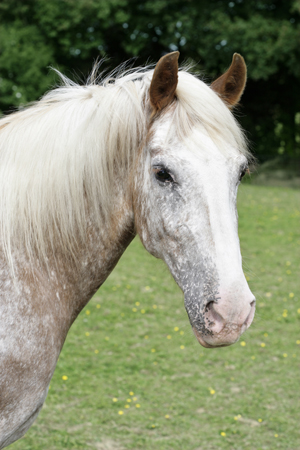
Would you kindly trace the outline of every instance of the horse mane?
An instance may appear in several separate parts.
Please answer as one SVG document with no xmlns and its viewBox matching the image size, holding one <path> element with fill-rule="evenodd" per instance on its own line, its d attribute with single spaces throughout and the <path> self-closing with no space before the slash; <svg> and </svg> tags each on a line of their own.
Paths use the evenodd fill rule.
<svg viewBox="0 0 300 450">
<path fill-rule="evenodd" d="M 110 205 L 112 180 L 116 171 L 125 178 L 137 154 L 138 148 L 147 132 L 146 113 L 148 93 L 153 71 L 147 67 L 126 71 L 123 65 L 111 75 L 100 79 L 97 64 L 85 85 L 78 85 L 61 74 L 62 85 L 48 92 L 42 99 L 26 108 L 0 119 L 0 242 L 8 260 L 12 263 L 14 250 L 22 247 L 30 258 L 37 254 L 42 260 L 47 260 L 47 252 L 58 242 L 68 251 L 74 248 L 74 236 L 84 236 L 86 225 L 86 198 L 89 203 L 88 207 L 100 224 Z M 173 125 L 179 138 L 184 140 L 196 125 L 208 133 L 224 152 L 230 146 L 249 157 L 243 133 L 232 114 L 216 94 L 205 84 L 186 70 L 180 70 L 176 95 L 177 99 L 173 114 Z"/>
</svg>

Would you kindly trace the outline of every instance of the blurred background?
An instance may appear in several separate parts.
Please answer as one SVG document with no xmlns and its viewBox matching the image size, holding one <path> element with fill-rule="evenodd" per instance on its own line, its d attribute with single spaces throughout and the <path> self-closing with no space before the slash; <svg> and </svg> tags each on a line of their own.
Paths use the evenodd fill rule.
<svg viewBox="0 0 300 450">
<path fill-rule="evenodd" d="M 102 67 L 109 70 L 121 63 L 134 57 L 135 66 L 157 61 L 166 52 L 180 50 L 180 62 L 193 63 L 195 70 L 209 83 L 228 67 L 234 52 L 240 52 L 244 57 L 248 67 L 248 83 L 237 116 L 248 135 L 252 150 L 260 163 L 266 163 L 266 169 L 276 170 L 284 168 L 289 171 L 287 179 L 297 175 L 297 165 L 299 171 L 300 134 L 300 0 L 237 0 L 233 1 L 213 0 L 87 0 L 0 0 L 0 111 L 8 113 L 17 107 L 37 99 L 58 81 L 50 66 L 57 68 L 71 78 L 85 80 L 96 58 L 108 58 Z"/>
</svg>

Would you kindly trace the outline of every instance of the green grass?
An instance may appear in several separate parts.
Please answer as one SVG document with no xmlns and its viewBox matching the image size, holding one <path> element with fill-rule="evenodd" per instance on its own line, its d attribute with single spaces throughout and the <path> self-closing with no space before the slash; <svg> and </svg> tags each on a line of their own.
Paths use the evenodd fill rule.
<svg viewBox="0 0 300 450">
<path fill-rule="evenodd" d="M 235 346 L 219 349 L 204 349 L 195 341 L 183 305 L 183 297 L 162 262 L 148 255 L 136 238 L 112 274 L 75 322 L 69 334 L 55 372 L 45 406 L 36 422 L 24 438 L 11 446 L 11 450 L 57 450 L 76 449 L 117 450 L 122 449 L 139 450 L 256 450 L 265 449 L 300 450 L 299 421 L 300 311 L 299 267 L 300 259 L 300 191 L 287 189 L 242 185 L 239 194 L 239 229 L 245 272 L 258 303 L 256 317 L 250 329 Z"/>
</svg>

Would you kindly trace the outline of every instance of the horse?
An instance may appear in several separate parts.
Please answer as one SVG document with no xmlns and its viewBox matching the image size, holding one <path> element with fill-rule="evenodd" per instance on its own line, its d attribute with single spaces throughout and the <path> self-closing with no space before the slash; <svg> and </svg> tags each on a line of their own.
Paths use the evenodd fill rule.
<svg viewBox="0 0 300 450">
<path fill-rule="evenodd" d="M 193 332 L 201 345 L 210 348 L 225 346 L 235 343 L 252 322 L 255 310 L 255 298 L 249 288 L 243 273 L 237 226 L 236 199 L 238 186 L 251 160 L 245 137 L 232 112 L 245 88 L 247 68 L 241 55 L 234 54 L 230 67 L 209 86 L 186 69 L 178 69 L 179 52 L 173 52 L 162 57 L 153 69 L 148 67 L 120 71 L 100 80 L 95 70 L 84 86 L 78 85 L 62 75 L 62 83 L 34 104 L 0 119 L 0 450 L 22 437 L 37 417 L 45 400 L 52 375 L 70 326 L 113 269 L 126 248 L 137 234 L 147 251 L 165 262 L 184 295 L 184 303 Z"/>
</svg>

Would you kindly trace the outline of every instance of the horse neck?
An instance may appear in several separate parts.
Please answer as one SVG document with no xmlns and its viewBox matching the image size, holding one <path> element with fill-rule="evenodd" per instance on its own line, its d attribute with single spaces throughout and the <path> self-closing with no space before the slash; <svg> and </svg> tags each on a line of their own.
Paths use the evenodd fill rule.
<svg viewBox="0 0 300 450">
<path fill-rule="evenodd" d="M 71 314 L 71 321 L 73 321 L 81 310 L 87 303 L 103 283 L 111 272 L 127 247 L 135 236 L 134 221 L 132 208 L 128 189 L 115 189 L 111 204 L 111 211 L 103 216 L 103 222 L 100 224 L 95 221 L 93 213 L 88 215 L 85 244 L 81 246 L 76 255 L 76 260 L 69 264 L 69 259 L 62 254 L 58 263 L 60 267 L 59 274 L 61 278 L 61 291 L 65 290 L 66 283 L 68 283 L 68 290 L 70 294 L 67 300 Z"/>
<path fill-rule="evenodd" d="M 52 316 L 57 328 L 60 337 L 61 346 L 71 325 L 79 313 L 103 283 L 116 265 L 119 259 L 135 235 L 133 212 L 131 204 L 129 186 L 128 182 L 120 188 L 120 180 L 116 180 L 115 186 L 119 184 L 118 188 L 112 188 L 112 195 L 111 210 L 103 217 L 103 221 L 100 225 L 92 212 L 87 215 L 84 243 L 78 245 L 76 253 L 72 258 L 59 244 L 47 258 L 47 263 L 34 263 L 27 258 L 24 251 L 14 255 L 14 271 L 17 278 L 17 285 L 13 282 L 13 276 L 10 272 L 0 251 L 0 269 L 6 267 L 7 272 L 4 278 L 8 280 L 6 292 L 1 293 L 17 302 L 24 303 L 34 309 L 42 311 L 42 315 L 48 314 Z"/>
</svg>

